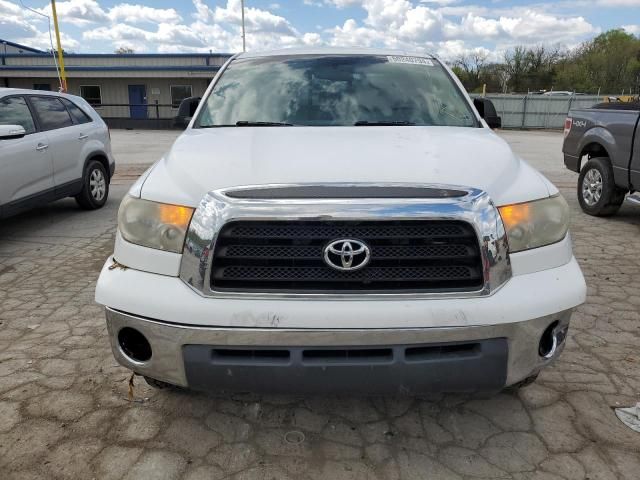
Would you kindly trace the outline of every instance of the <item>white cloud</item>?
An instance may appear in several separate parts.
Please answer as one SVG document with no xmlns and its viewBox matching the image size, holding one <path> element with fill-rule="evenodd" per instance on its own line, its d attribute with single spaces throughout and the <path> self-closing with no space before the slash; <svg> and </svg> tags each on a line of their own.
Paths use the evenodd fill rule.
<svg viewBox="0 0 640 480">
<path fill-rule="evenodd" d="M 297 36 L 297 32 L 289 22 L 284 17 L 276 15 L 266 10 L 250 7 L 245 7 L 245 22 L 247 31 L 280 33 L 284 35 Z M 214 11 L 213 17 L 216 22 L 227 23 L 234 25 L 241 25 L 241 0 L 227 0 L 227 7 L 216 7 Z"/>
<path fill-rule="evenodd" d="M 182 18 L 175 9 L 161 9 L 140 5 L 126 4 L 117 4 L 109 10 L 108 17 L 114 22 L 141 23 L 145 22 L 152 23 L 178 23 L 182 21 Z"/>
<path fill-rule="evenodd" d="M 472 13 L 469 13 L 465 16 L 464 16 L 459 24 L 455 24 L 451 23 L 446 26 L 446 35 L 449 37 L 472 37 L 487 38 L 496 37 L 504 32 L 501 28 L 500 20 L 497 20 L 476 15 Z"/>
<path fill-rule="evenodd" d="M 625 25 L 621 27 L 627 32 L 636 35 L 640 35 L 640 24 L 635 24 L 637 25 Z"/>
<path fill-rule="evenodd" d="M 274 12 L 288 11 L 279 0 L 274 0 L 268 7 L 245 7 L 247 49 L 266 49 L 310 45 L 345 45 L 378 46 L 418 51 L 430 51 L 449 58 L 484 48 L 493 57 L 513 45 L 561 43 L 575 45 L 600 31 L 579 14 L 558 14 L 558 7 L 570 12 L 583 12 L 584 8 L 572 7 L 568 9 L 567 5 L 604 3 L 625 6 L 640 5 L 640 0 L 560 0 L 555 4 L 531 1 L 530 6 L 509 6 L 501 2 L 474 5 L 462 4 L 461 0 L 303 0 L 304 4 L 335 8 L 337 12 L 349 8 L 349 17 L 333 26 L 319 26 L 310 31 L 299 29 L 285 16 Z M 230 52 L 242 49 L 240 0 L 192 0 L 189 7 L 181 4 L 179 9 L 148 6 L 129 0 L 107 7 L 105 0 L 64 0 L 56 2 L 63 27 L 65 49 L 112 51 L 122 45 L 138 51 L 179 52 L 212 50 Z M 0 0 L 0 36 L 39 47 L 47 37 L 46 20 L 26 11 L 14 0 Z M 626 25 L 626 30 L 637 34 L 639 25 Z M 49 14 L 49 5 L 40 11 Z"/>
<path fill-rule="evenodd" d="M 419 6 L 407 11 L 401 25 L 399 26 L 398 31 L 399 35 L 406 39 L 423 39 L 429 37 L 439 37 L 444 23 L 443 16 L 436 11 L 425 7 Z"/>
<path fill-rule="evenodd" d="M 45 31 L 38 31 L 34 37 L 29 38 L 26 43 L 30 46 L 44 50 L 51 50 L 52 48 L 48 29 Z M 80 42 L 71 36 L 63 32 L 61 34 L 62 51 L 74 51 L 78 49 L 80 45 Z M 53 44 L 55 50 L 55 37 L 53 37 Z"/>
<path fill-rule="evenodd" d="M 97 23 L 106 22 L 110 19 L 105 11 L 96 0 L 69 0 L 56 3 L 56 11 L 60 22 L 65 22 L 79 26 L 85 26 L 91 23 Z M 49 16 L 52 16 L 51 6 L 50 4 L 40 10 L 43 13 Z"/>
<path fill-rule="evenodd" d="M 502 29 L 507 35 L 516 40 L 526 40 L 535 41 L 540 38 L 544 41 L 558 41 L 569 40 L 576 37 L 596 33 L 596 29 L 582 17 L 561 18 L 531 10 L 527 10 L 522 17 L 501 17 L 499 21 Z"/>
<path fill-rule="evenodd" d="M 314 46 L 321 45 L 323 42 L 321 35 L 317 33 L 305 33 L 302 37 L 302 41 L 305 45 L 310 46 Z"/>
<path fill-rule="evenodd" d="M 361 0 L 324 0 L 324 3 L 327 4 L 332 5 L 340 9 L 358 5 L 361 3 Z M 309 4 L 320 3 L 319 0 L 305 0 L 305 3 L 309 2 Z"/>
<path fill-rule="evenodd" d="M 354 19 L 350 19 L 344 22 L 343 27 L 337 26 L 330 30 L 331 37 L 329 41 L 332 46 L 372 46 L 380 43 L 384 41 L 384 34 L 368 27 L 359 27 L 357 23 Z"/>
<path fill-rule="evenodd" d="M 435 4 L 441 6 L 446 6 L 454 4 L 459 3 L 459 0 L 420 0 L 420 3 L 429 4 Z"/>
</svg>

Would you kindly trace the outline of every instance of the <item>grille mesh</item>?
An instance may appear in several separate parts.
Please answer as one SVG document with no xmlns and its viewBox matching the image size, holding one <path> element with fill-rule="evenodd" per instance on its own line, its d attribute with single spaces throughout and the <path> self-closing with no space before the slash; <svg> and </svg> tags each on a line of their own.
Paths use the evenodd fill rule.
<svg viewBox="0 0 640 480">
<path fill-rule="evenodd" d="M 341 292 L 456 291 L 475 290 L 482 285 L 482 267 L 477 238 L 472 227 L 463 221 L 301 221 L 297 222 L 247 221 L 230 222 L 222 228 L 215 247 L 210 280 L 212 289 L 219 291 L 238 291 Z M 369 245 L 372 259 L 365 267 L 354 271 L 339 271 L 327 265 L 323 259 L 324 249 L 330 242 L 344 238 L 357 239 Z"/>
</svg>

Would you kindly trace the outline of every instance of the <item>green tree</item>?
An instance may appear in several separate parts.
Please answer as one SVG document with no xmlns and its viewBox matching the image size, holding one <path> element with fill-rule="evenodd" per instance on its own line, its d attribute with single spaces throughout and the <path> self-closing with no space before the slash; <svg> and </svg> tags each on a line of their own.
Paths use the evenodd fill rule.
<svg viewBox="0 0 640 480">
<path fill-rule="evenodd" d="M 620 93 L 624 90 L 628 93 L 638 93 L 638 83 L 640 72 L 640 39 L 620 29 L 608 31 L 583 44 L 572 52 L 568 59 L 559 66 L 558 85 L 567 89 L 574 89 L 587 92 Z"/>
</svg>

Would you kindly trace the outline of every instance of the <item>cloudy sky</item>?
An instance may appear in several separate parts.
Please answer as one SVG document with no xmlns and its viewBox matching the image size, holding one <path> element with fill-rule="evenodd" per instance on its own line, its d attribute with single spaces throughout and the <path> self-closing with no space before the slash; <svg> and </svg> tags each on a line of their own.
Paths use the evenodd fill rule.
<svg viewBox="0 0 640 480">
<path fill-rule="evenodd" d="M 246 0 L 247 46 L 252 50 L 308 45 L 349 45 L 378 46 L 434 52 L 445 58 L 454 58 L 462 53 L 483 49 L 494 59 L 506 49 L 519 44 L 560 44 L 569 48 L 609 28 L 622 28 L 640 35 L 640 0 L 559 0 L 555 1 L 499 0 Z M 241 49 L 240 28 L 240 0 L 133 0 L 129 3 L 106 0 L 70 0 L 56 2 L 63 35 L 63 48 L 78 53 L 110 53 L 120 46 L 133 48 L 137 52 L 184 52 L 197 51 L 234 52 Z M 49 2 L 45 0 L 0 0 L 0 38 L 41 48 L 50 48 L 46 17 L 29 11 L 25 5 L 45 14 L 50 14 Z"/>
</svg>

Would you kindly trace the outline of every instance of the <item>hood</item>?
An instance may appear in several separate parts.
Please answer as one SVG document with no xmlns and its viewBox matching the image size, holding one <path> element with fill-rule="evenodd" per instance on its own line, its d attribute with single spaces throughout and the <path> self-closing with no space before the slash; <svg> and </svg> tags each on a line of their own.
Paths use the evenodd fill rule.
<svg viewBox="0 0 640 480">
<path fill-rule="evenodd" d="M 202 129 L 189 129 L 178 138 L 166 156 L 158 162 L 143 185 L 142 196 L 146 199 L 195 207 L 208 191 L 235 186 L 281 183 L 328 183 L 343 182 L 440 184 L 474 187 L 487 191 L 498 205 L 521 202 L 548 196 L 550 192 L 543 177 L 513 154 L 507 143 L 489 129 L 452 127 L 382 127 L 245 127 Z"/>
</svg>

